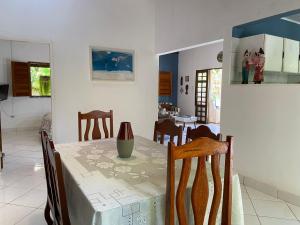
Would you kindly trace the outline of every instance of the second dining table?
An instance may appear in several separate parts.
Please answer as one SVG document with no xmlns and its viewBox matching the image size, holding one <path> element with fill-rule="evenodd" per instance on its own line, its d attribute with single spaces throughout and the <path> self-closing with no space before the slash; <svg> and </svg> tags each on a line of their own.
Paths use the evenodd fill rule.
<svg viewBox="0 0 300 225">
<path fill-rule="evenodd" d="M 127 159 L 118 158 L 118 155 L 115 138 L 93 141 L 62 144 L 56 145 L 56 150 L 60 153 L 63 165 L 63 172 L 69 212 L 72 225 L 163 225 L 165 212 L 165 198 L 167 167 L 167 147 L 154 142 L 148 139 L 139 136 L 135 136 L 134 141 L 135 142 L 132 156 Z M 232 225 L 244 225 L 243 211 L 241 190 L 238 175 L 234 173 L 232 184 L 233 191 L 232 218 Z M 209 199 L 212 200 L 213 186 L 213 180 L 211 174 L 209 162 L 207 168 L 210 192 Z M 180 176 L 181 165 L 176 163 L 177 180 Z M 191 219 L 193 214 L 191 206 L 187 208 Z M 188 183 L 187 193 L 190 193 L 192 184 Z M 191 201 L 187 198 L 188 206 Z M 221 213 L 219 209 L 219 222 Z M 192 168 L 192 173 L 196 171 Z"/>
</svg>

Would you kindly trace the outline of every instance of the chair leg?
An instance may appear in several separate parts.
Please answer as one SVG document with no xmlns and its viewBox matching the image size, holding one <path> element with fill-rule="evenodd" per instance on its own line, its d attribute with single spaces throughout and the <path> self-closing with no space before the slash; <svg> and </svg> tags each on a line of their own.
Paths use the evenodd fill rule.
<svg viewBox="0 0 300 225">
<path fill-rule="evenodd" d="M 48 225 L 52 225 L 54 224 L 52 218 L 51 220 L 50 211 L 50 207 L 48 202 L 47 200 L 44 212 L 44 216 L 46 221 Z"/>
</svg>

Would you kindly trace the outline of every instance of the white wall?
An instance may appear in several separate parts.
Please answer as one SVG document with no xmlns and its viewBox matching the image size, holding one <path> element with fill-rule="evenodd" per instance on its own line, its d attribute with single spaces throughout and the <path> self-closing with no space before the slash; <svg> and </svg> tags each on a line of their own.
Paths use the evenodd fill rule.
<svg viewBox="0 0 300 225">
<path fill-rule="evenodd" d="M 219 68 L 223 65 L 217 61 L 217 56 L 219 52 L 223 50 L 223 42 L 213 44 L 192 49 L 179 52 L 179 64 L 178 68 L 179 72 L 178 81 L 178 95 L 177 102 L 178 100 L 178 105 L 181 109 L 181 113 L 187 115 L 195 115 L 195 86 L 196 70 Z M 180 76 L 186 77 L 184 76 L 189 76 L 189 82 L 187 83 L 189 86 L 189 91 L 187 96 L 184 91 L 181 95 L 180 90 L 181 86 L 180 85 Z M 186 82 L 184 82 L 183 89 L 185 89 Z"/>
<path fill-rule="evenodd" d="M 25 42 L 4 40 L 0 40 L 0 83 L 9 83 L 9 96 L 7 100 L 0 102 L 1 120 L 3 129 L 10 128 L 36 128 L 40 126 L 42 117 L 45 113 L 51 112 L 51 98 L 41 98 L 19 97 L 12 97 L 11 68 L 11 61 L 16 61 L 27 62 L 31 61 L 36 62 L 50 62 L 50 50 L 48 44 L 33 43 Z"/>
<path fill-rule="evenodd" d="M 243 1 L 231 0 L 226 1 L 220 0 L 189 0 L 185 1 L 175 0 L 158 0 L 157 4 L 156 31 L 156 52 L 160 53 L 214 40 L 224 39 L 223 85 L 222 92 L 221 130 L 224 135 L 230 134 L 235 136 L 235 151 L 234 160 L 235 168 L 243 174 L 265 183 L 269 183 L 284 191 L 300 195 L 300 181 L 299 177 L 300 165 L 300 144 L 298 140 L 300 123 L 300 85 L 265 85 L 255 86 L 229 85 L 231 62 L 231 30 L 232 26 L 295 9 L 300 8 L 299 0 L 284 1 L 264 0 Z"/>
<path fill-rule="evenodd" d="M 109 1 L 103 0 L 94 1 L 76 0 L 48 0 L 38 1 L 34 0 L 22 1 L 0 1 L 0 37 L 8 37 L 16 39 L 46 42 L 52 42 L 51 62 L 53 66 L 52 91 L 53 129 L 55 142 L 67 142 L 77 140 L 77 111 L 85 112 L 94 109 L 107 110 L 114 109 L 114 117 L 115 137 L 117 134 L 120 121 L 131 121 L 134 133 L 149 137 L 152 136 L 154 122 L 157 116 L 158 78 L 157 59 L 154 52 L 154 45 L 155 31 L 154 27 L 155 15 L 155 6 L 153 0 L 113 0 Z M 122 82 L 108 81 L 90 82 L 89 77 L 90 70 L 89 63 L 89 46 L 106 47 L 135 50 L 136 58 L 136 80 L 132 82 Z"/>
</svg>

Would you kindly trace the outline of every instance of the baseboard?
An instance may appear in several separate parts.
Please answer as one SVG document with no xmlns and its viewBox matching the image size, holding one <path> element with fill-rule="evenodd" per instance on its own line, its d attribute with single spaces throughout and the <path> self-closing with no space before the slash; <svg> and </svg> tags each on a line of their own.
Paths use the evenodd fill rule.
<svg viewBox="0 0 300 225">
<path fill-rule="evenodd" d="M 283 200 L 294 205 L 299 206 L 300 206 L 300 196 L 295 195 L 284 191 L 280 191 L 279 189 L 278 194 L 278 198 Z"/>
<path fill-rule="evenodd" d="M 273 186 L 269 184 L 264 183 L 256 180 L 250 177 L 249 177 L 239 174 L 240 182 L 240 183 L 253 188 L 264 193 L 274 197 L 292 204 L 298 206 L 300 206 L 300 196 L 284 191 L 280 190 Z"/>
</svg>

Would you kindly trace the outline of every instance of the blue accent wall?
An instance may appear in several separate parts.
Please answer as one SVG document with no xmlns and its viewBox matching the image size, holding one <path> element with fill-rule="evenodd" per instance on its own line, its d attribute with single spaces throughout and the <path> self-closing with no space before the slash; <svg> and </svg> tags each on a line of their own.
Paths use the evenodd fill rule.
<svg viewBox="0 0 300 225">
<path fill-rule="evenodd" d="M 179 54 L 177 53 L 170 53 L 172 54 L 163 55 L 159 57 L 159 69 L 160 71 L 164 71 L 171 72 L 172 74 L 172 96 L 159 96 L 159 103 L 164 102 L 171 102 L 174 104 L 172 105 L 177 105 L 177 99 L 178 79 L 178 58 Z"/>
<path fill-rule="evenodd" d="M 233 34 L 232 32 L 233 37 L 240 38 L 256 35 L 261 34 L 267 34 L 295 40 L 300 41 L 300 25 L 280 19 L 283 17 L 286 17 L 291 15 L 300 13 L 300 10 L 296 10 L 291 12 L 281 14 L 263 19 L 252 22 L 237 26 L 233 28 Z"/>
</svg>

